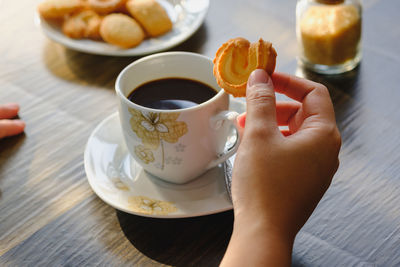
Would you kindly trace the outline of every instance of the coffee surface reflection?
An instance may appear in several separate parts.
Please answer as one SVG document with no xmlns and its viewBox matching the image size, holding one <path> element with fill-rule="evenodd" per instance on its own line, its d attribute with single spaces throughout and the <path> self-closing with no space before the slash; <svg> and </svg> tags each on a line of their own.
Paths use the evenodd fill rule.
<svg viewBox="0 0 400 267">
<path fill-rule="evenodd" d="M 172 110 L 189 108 L 205 102 L 215 96 L 217 93 L 213 88 L 201 82 L 189 79 L 177 78 L 168 78 L 166 79 L 162 79 L 151 81 L 141 85 L 133 90 L 128 96 L 128 99 L 134 103 L 149 108 L 165 110 Z"/>
</svg>

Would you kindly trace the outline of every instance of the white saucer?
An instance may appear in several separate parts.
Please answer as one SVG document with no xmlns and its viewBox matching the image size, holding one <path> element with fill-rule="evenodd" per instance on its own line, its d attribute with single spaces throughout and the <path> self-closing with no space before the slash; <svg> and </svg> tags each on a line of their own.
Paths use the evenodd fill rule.
<svg viewBox="0 0 400 267">
<path fill-rule="evenodd" d="M 174 25 L 171 31 L 161 36 L 144 40 L 141 44 L 136 47 L 128 49 L 122 49 L 104 42 L 85 39 L 73 39 L 69 38 L 62 33 L 59 25 L 42 19 L 36 11 L 35 15 L 35 24 L 39 26 L 47 37 L 71 49 L 86 53 L 113 56 L 140 56 L 166 50 L 183 42 L 193 35 L 200 27 L 204 20 L 208 10 L 209 4 L 209 0 L 157 0 L 166 10 Z"/>
<path fill-rule="evenodd" d="M 119 121 L 118 113 L 116 112 L 105 119 L 97 126 L 90 136 L 85 150 L 84 159 L 85 168 L 89 183 L 96 194 L 106 203 L 119 210 L 136 215 L 158 218 L 178 218 L 199 216 L 217 213 L 232 209 L 230 197 L 227 192 L 224 178 L 231 175 L 224 176 L 225 165 L 212 169 L 189 183 L 179 185 L 166 182 L 144 171 L 141 166 L 132 159 L 129 155 L 123 139 Z M 241 113 L 246 109 L 243 101 L 231 100 L 231 109 Z"/>
</svg>

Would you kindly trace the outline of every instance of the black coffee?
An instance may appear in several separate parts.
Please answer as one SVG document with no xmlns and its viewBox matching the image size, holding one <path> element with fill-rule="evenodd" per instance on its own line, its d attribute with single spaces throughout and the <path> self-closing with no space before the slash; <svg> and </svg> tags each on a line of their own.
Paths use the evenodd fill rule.
<svg viewBox="0 0 400 267">
<path fill-rule="evenodd" d="M 135 89 L 129 94 L 128 99 L 134 103 L 150 108 L 157 109 L 170 110 L 188 108 L 202 103 L 210 99 L 218 93 L 215 90 L 207 85 L 197 81 L 181 78 L 168 78 L 153 81 L 143 84 Z"/>
</svg>

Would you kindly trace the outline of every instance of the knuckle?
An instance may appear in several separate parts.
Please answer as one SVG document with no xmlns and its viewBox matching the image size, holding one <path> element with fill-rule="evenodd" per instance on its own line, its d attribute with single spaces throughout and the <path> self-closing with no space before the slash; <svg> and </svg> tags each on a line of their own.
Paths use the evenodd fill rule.
<svg viewBox="0 0 400 267">
<path fill-rule="evenodd" d="M 253 125 L 255 126 L 251 127 L 251 131 L 249 133 L 250 137 L 255 139 L 264 138 L 265 134 L 266 136 L 267 128 L 264 126 L 266 125 L 259 123 L 261 124 Z"/>
<path fill-rule="evenodd" d="M 275 94 L 273 90 L 269 90 L 264 87 L 255 85 L 252 89 L 252 90 L 247 91 L 249 92 L 248 98 L 247 96 L 247 101 L 251 102 L 255 104 L 263 104 L 268 103 L 275 102 Z"/>
<path fill-rule="evenodd" d="M 333 147 L 337 149 L 338 152 L 340 148 L 342 143 L 341 135 L 336 125 L 337 124 L 328 124 L 330 125 L 326 125 L 324 129 L 325 131 L 325 137 L 329 140 Z"/>
<path fill-rule="evenodd" d="M 318 83 L 316 87 L 315 88 L 315 89 L 319 94 L 324 95 L 329 95 L 329 91 L 327 87 L 325 85 L 321 84 Z"/>
<path fill-rule="evenodd" d="M 341 136 L 339 131 L 336 126 L 334 128 L 333 126 L 330 132 L 330 135 L 336 146 L 339 147 L 341 146 Z"/>
<path fill-rule="evenodd" d="M 338 157 L 335 163 L 334 171 L 336 172 L 338 169 L 340 165 L 340 161 Z"/>
<path fill-rule="evenodd" d="M 276 127 L 272 127 L 267 123 L 256 123 L 258 124 L 254 124 L 245 131 L 246 137 L 252 140 L 267 141 L 265 140 L 273 138 L 280 135 L 277 135 L 278 131 Z"/>
</svg>

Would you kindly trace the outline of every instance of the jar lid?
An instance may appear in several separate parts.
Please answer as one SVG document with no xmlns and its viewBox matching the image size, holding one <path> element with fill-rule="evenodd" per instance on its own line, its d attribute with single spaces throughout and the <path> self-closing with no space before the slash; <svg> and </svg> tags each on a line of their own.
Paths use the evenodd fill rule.
<svg viewBox="0 0 400 267">
<path fill-rule="evenodd" d="M 324 4 L 340 4 L 344 2 L 344 0 L 315 0 L 318 2 Z"/>
</svg>

